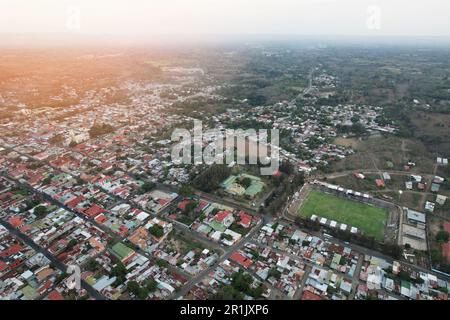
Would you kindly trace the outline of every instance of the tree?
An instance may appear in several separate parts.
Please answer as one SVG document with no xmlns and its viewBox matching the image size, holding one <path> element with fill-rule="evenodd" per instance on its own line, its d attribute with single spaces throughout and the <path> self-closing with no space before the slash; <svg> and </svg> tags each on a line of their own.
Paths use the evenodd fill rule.
<svg viewBox="0 0 450 320">
<path fill-rule="evenodd" d="M 156 280 L 153 277 L 149 277 L 146 281 L 146 288 L 148 291 L 149 292 L 154 292 L 157 288 L 158 284 Z"/>
<path fill-rule="evenodd" d="M 125 266 L 120 262 L 118 262 L 118 263 L 111 271 L 111 275 L 116 277 L 117 278 L 115 284 L 116 286 L 121 284 L 125 282 L 126 280 L 126 275 L 128 272 Z"/>
<path fill-rule="evenodd" d="M 199 189 L 205 192 L 210 192 L 216 190 L 219 186 L 219 184 L 229 176 L 231 172 L 231 168 L 225 165 L 215 164 L 211 166 L 204 172 L 194 180 L 194 186 Z"/>
<path fill-rule="evenodd" d="M 221 235 L 221 239 L 224 239 L 230 241 L 234 238 L 229 234 L 222 233 L 224 234 Z"/>
<path fill-rule="evenodd" d="M 51 177 L 47 177 L 42 181 L 42 185 L 49 185 L 51 182 Z"/>
<path fill-rule="evenodd" d="M 164 229 L 160 225 L 154 224 L 149 230 L 150 233 L 157 238 L 161 238 L 164 234 Z"/>
<path fill-rule="evenodd" d="M 287 161 L 282 161 L 279 168 L 280 171 L 288 175 L 290 175 L 294 172 L 294 168 L 292 164 L 291 163 Z"/>
<path fill-rule="evenodd" d="M 41 205 L 35 208 L 34 209 L 34 214 L 40 219 L 44 217 L 47 213 L 47 207 L 43 205 Z"/>
<path fill-rule="evenodd" d="M 436 241 L 440 242 L 444 242 L 444 243 L 448 241 L 449 239 L 449 234 L 448 232 L 444 230 L 440 230 L 436 235 Z"/>
<path fill-rule="evenodd" d="M 212 298 L 214 300 L 243 300 L 244 296 L 241 292 L 237 291 L 233 286 L 229 285 L 224 285 L 226 286 L 221 287 L 218 291 Z"/>
<path fill-rule="evenodd" d="M 127 283 L 127 289 L 136 296 L 140 299 L 142 300 L 148 297 L 148 292 L 146 288 L 142 288 L 136 281 L 131 281 Z"/>
<path fill-rule="evenodd" d="M 87 263 L 86 265 L 86 269 L 93 272 L 97 271 L 100 267 L 100 263 L 93 258 L 90 258 Z"/>
<path fill-rule="evenodd" d="M 150 191 L 154 189 L 157 186 L 154 183 L 146 181 L 141 187 L 140 190 L 141 193 L 145 193 Z"/>
<path fill-rule="evenodd" d="M 71 239 L 68 243 L 67 247 L 65 248 L 68 250 L 72 249 L 76 244 L 77 246 L 78 241 L 75 239 Z"/>
<path fill-rule="evenodd" d="M 191 218 L 195 218 L 194 216 L 195 212 L 195 208 L 200 204 L 196 201 L 190 201 L 185 207 L 182 213 L 187 216 Z"/>
<path fill-rule="evenodd" d="M 184 186 L 183 184 L 179 190 L 179 194 L 182 196 L 186 197 L 192 195 L 193 193 L 192 187 L 186 184 L 184 184 Z"/>
<path fill-rule="evenodd" d="M 237 290 L 241 292 L 246 292 L 248 291 L 250 286 L 253 281 L 252 277 L 248 274 L 246 274 L 241 271 L 240 271 L 233 274 L 231 283 L 233 287 Z"/>
<path fill-rule="evenodd" d="M 280 279 L 281 275 L 281 272 L 279 271 L 274 267 L 275 268 L 270 269 L 269 274 L 269 276 L 271 276 L 277 279 Z"/>
<path fill-rule="evenodd" d="M 243 187 L 247 189 L 252 183 L 252 180 L 250 178 L 246 177 L 244 178 L 240 181 L 240 182 Z"/>
</svg>

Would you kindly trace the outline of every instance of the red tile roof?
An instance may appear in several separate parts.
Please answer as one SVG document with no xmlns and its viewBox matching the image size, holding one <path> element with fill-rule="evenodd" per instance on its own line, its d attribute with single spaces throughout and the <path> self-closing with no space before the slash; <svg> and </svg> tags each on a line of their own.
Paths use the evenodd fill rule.
<svg viewBox="0 0 450 320">
<path fill-rule="evenodd" d="M 309 291 L 304 291 L 302 296 L 301 300 L 322 300 L 322 296 L 321 298 L 320 296 Z"/>
<path fill-rule="evenodd" d="M 239 222 L 243 227 L 248 228 L 250 225 L 252 220 L 252 216 L 251 216 L 243 211 L 240 211 L 239 214 L 240 218 L 240 222 Z"/>
<path fill-rule="evenodd" d="M 71 208 L 74 208 L 81 202 L 85 199 L 84 197 L 80 195 L 80 196 L 77 197 L 71 200 L 67 203 L 67 206 Z"/>
<path fill-rule="evenodd" d="M 8 268 L 8 264 L 7 264 L 4 262 L 0 260 L 0 272 L 1 272 L 7 269 Z"/>
<path fill-rule="evenodd" d="M 188 199 L 187 199 L 183 200 L 183 201 L 179 203 L 178 208 L 182 210 L 185 210 L 185 207 L 188 206 L 186 205 L 190 203 L 190 200 Z"/>
<path fill-rule="evenodd" d="M 375 181 L 377 186 L 380 187 L 384 187 L 385 185 L 385 184 L 384 180 L 380 179 L 376 179 Z"/>
<path fill-rule="evenodd" d="M 234 252 L 230 257 L 230 259 L 236 262 L 246 268 L 250 267 L 252 265 L 253 261 L 247 258 L 241 254 L 237 252 Z"/>
<path fill-rule="evenodd" d="M 101 214 L 95 217 L 95 221 L 97 221 L 99 223 L 103 223 L 107 221 L 108 220 L 106 216 L 103 214 Z"/>
<path fill-rule="evenodd" d="M 450 232 L 450 222 L 446 221 L 444 223 L 444 230 L 448 232 L 449 234 Z"/>
<path fill-rule="evenodd" d="M 158 203 L 162 206 L 166 205 L 169 201 L 165 199 L 158 199 Z"/>
<path fill-rule="evenodd" d="M 103 213 L 105 210 L 100 206 L 96 204 L 95 204 L 92 206 L 84 212 L 88 217 L 93 218 L 101 213 Z"/>
<path fill-rule="evenodd" d="M 58 291 L 54 290 L 55 291 L 50 292 L 48 296 L 48 299 L 51 300 L 64 300 L 63 296 Z"/>
<path fill-rule="evenodd" d="M 443 257 L 445 257 L 449 263 L 450 261 L 450 243 L 448 242 L 442 245 L 442 253 Z"/>
<path fill-rule="evenodd" d="M 215 219 L 219 222 L 221 222 L 231 213 L 227 211 L 220 211 L 220 212 L 216 214 Z"/>
<path fill-rule="evenodd" d="M 13 227 L 17 228 L 20 227 L 23 223 L 23 222 L 22 218 L 15 216 L 11 217 L 8 221 L 10 225 L 11 224 Z"/>
<path fill-rule="evenodd" d="M 22 246 L 20 244 L 16 244 L 1 252 L 0 253 L 0 257 L 8 257 L 13 255 L 21 251 L 22 250 Z"/>
</svg>

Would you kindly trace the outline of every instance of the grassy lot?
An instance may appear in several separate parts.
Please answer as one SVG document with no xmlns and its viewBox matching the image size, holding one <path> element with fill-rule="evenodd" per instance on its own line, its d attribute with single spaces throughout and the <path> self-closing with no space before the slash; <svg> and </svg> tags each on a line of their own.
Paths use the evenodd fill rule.
<svg viewBox="0 0 450 320">
<path fill-rule="evenodd" d="M 355 147 L 356 153 L 332 164 L 331 171 L 353 170 L 368 169 L 375 170 L 374 162 L 379 170 L 387 171 L 398 170 L 402 171 L 407 161 L 412 159 L 417 165 L 411 169 L 411 173 L 428 173 L 432 172 L 435 160 L 434 155 L 430 153 L 422 142 L 416 139 L 403 139 L 393 136 L 387 137 L 373 137 L 359 141 Z M 349 144 L 346 142 L 342 143 L 342 140 L 336 140 L 335 143 L 342 144 Z M 393 163 L 393 167 L 388 167 L 388 161 Z M 404 143 L 403 147 L 404 151 L 402 151 L 402 139 Z"/>
<path fill-rule="evenodd" d="M 385 222 L 388 216 L 388 211 L 381 208 L 372 206 L 358 202 L 345 199 L 317 191 L 311 191 L 307 199 L 299 210 L 301 216 L 309 218 L 314 214 L 315 215 L 329 219 L 335 220 L 342 223 L 359 228 L 366 234 L 374 237 L 378 240 L 382 241 L 384 237 L 384 232 Z"/>
</svg>

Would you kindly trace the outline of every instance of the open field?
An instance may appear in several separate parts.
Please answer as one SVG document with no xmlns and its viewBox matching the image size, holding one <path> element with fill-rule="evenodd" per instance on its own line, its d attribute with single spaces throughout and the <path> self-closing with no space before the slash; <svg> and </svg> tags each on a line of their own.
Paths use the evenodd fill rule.
<svg viewBox="0 0 450 320">
<path fill-rule="evenodd" d="M 318 191 L 311 191 L 303 204 L 299 210 L 299 214 L 304 217 L 308 218 L 315 215 L 340 222 L 360 229 L 366 234 L 375 238 L 380 241 L 382 241 L 384 237 L 384 231 L 385 225 L 388 215 L 388 211 L 384 209 L 372 206 L 358 202 L 341 198 Z"/>
<path fill-rule="evenodd" d="M 336 139 L 335 143 L 340 145 L 351 146 L 355 149 L 356 153 L 347 157 L 340 161 L 332 163 L 332 171 L 336 172 L 345 170 L 378 169 L 382 171 L 397 170 L 403 170 L 403 166 L 410 160 L 416 163 L 415 167 L 411 168 L 411 173 L 432 173 L 436 155 L 429 152 L 421 141 L 414 139 L 403 139 L 395 136 L 385 137 L 380 137 L 372 137 L 360 140 L 354 139 Z"/>
</svg>

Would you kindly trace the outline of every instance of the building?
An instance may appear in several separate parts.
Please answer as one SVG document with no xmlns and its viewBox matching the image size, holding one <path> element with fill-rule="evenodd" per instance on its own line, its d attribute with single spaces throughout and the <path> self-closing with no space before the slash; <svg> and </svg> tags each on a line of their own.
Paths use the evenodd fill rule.
<svg viewBox="0 0 450 320">
<path fill-rule="evenodd" d="M 412 210 L 408 208 L 404 208 L 405 213 L 406 211 L 408 222 L 412 224 L 424 224 L 426 223 L 426 219 L 425 214 Z"/>
</svg>

